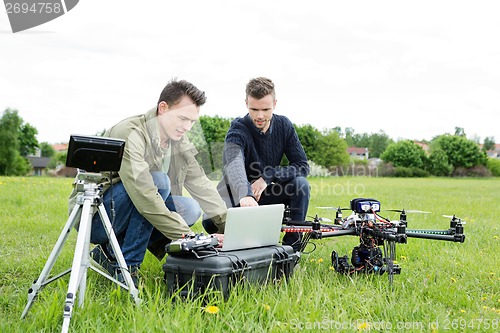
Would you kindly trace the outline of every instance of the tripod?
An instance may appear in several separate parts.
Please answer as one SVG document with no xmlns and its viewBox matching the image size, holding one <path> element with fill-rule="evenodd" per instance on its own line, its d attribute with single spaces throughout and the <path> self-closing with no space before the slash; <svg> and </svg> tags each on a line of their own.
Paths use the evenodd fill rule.
<svg viewBox="0 0 500 333">
<path fill-rule="evenodd" d="M 78 171 L 75 187 L 77 192 L 77 201 L 38 279 L 35 280 L 28 292 L 28 301 L 20 319 L 25 317 L 37 296 L 38 292 L 46 285 L 71 272 L 64 308 L 62 332 L 68 331 L 77 292 L 79 292 L 78 305 L 83 308 L 86 285 L 87 268 L 90 268 L 127 290 L 137 304 L 139 304 L 138 291 L 134 284 L 108 216 L 102 202 L 102 195 L 101 188 L 97 183 L 104 178 L 100 173 L 87 173 Z M 92 218 L 96 211 L 98 212 L 115 255 L 125 280 L 125 285 L 90 263 L 90 242 Z M 66 241 L 71 230 L 76 226 L 79 220 L 79 228 L 73 261 L 71 268 L 51 278 L 48 277 Z"/>
</svg>

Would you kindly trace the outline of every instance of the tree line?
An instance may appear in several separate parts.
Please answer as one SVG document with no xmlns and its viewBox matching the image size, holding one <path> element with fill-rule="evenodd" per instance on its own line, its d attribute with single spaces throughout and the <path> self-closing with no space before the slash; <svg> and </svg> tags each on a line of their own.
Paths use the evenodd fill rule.
<svg viewBox="0 0 500 333">
<path fill-rule="evenodd" d="M 347 152 L 347 147 L 355 147 L 368 148 L 369 156 L 373 158 L 380 158 L 381 162 L 376 167 L 380 168 L 377 175 L 386 176 L 413 177 L 422 177 L 431 175 L 440 176 L 500 176 L 500 159 L 488 158 L 486 151 L 494 148 L 495 144 L 493 137 L 487 137 L 482 147 L 476 142 L 467 138 L 463 128 L 457 127 L 454 134 L 445 134 L 437 136 L 430 141 L 415 142 L 411 140 L 394 141 L 383 131 L 371 134 L 364 133 L 360 134 L 354 132 L 353 128 L 346 128 L 344 132 L 338 127 L 321 131 L 310 125 L 306 124 L 295 127 L 309 161 L 323 169 L 323 175 L 336 174 L 337 167 L 345 167 L 351 164 L 355 164 L 359 167 L 369 168 L 368 161 L 352 159 Z M 200 159 L 205 169 L 214 172 L 222 169 L 222 148 L 226 132 L 229 128 L 232 119 L 217 117 L 213 117 L 202 115 L 198 127 L 192 129 L 189 136 L 200 152 Z M 427 152 L 423 147 L 424 144 L 430 148 Z M 287 162 L 284 158 L 283 165 Z"/>
<path fill-rule="evenodd" d="M 376 167 L 380 169 L 378 174 L 384 176 L 420 177 L 429 175 L 442 176 L 500 176 L 500 159 L 487 158 L 486 151 L 495 147 L 494 137 L 487 137 L 482 147 L 476 142 L 467 138 L 464 129 L 457 127 L 454 134 L 446 134 L 440 135 L 427 142 L 417 143 L 411 140 L 394 141 L 385 132 L 357 134 L 351 127 L 343 130 L 339 127 L 321 130 L 307 124 L 294 126 L 310 163 L 322 170 L 321 175 L 334 174 L 336 168 L 356 164 L 358 168 L 369 168 L 368 161 L 352 159 L 347 152 L 347 147 L 355 147 L 368 148 L 369 156 L 373 158 L 379 158 Z M 38 143 L 36 137 L 38 133 L 35 127 L 23 121 L 17 110 L 7 108 L 0 119 L 0 175 L 27 175 L 31 168 L 26 156 L 34 153 L 37 148 L 41 150 L 41 156 L 51 158 L 48 168 L 52 168 L 65 163 L 66 154 L 55 152 L 51 145 L 46 142 Z M 226 133 L 230 126 L 232 119 L 215 116 L 202 115 L 197 123 L 187 135 L 199 151 L 198 158 L 205 170 L 215 178 L 219 177 L 222 169 L 222 149 Z M 429 148 L 428 152 L 422 147 L 422 143 L 426 144 Z M 287 162 L 284 157 L 283 164 Z"/>
</svg>

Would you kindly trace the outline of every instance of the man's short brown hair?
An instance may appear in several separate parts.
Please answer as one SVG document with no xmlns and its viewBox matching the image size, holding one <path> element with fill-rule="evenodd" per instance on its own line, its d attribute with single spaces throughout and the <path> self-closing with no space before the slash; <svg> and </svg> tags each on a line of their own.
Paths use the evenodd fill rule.
<svg viewBox="0 0 500 333">
<path fill-rule="evenodd" d="M 274 83 L 270 79 L 263 77 L 252 78 L 247 84 L 246 87 L 246 98 L 250 96 L 257 99 L 260 99 L 270 94 L 271 94 L 274 100 L 276 96 Z"/>
<path fill-rule="evenodd" d="M 206 101 L 206 97 L 204 92 L 200 90 L 190 82 L 183 80 L 177 81 L 176 79 L 172 79 L 165 87 L 162 91 L 159 98 L 157 105 L 162 101 L 166 102 L 170 106 L 177 104 L 181 100 L 184 95 L 190 97 L 197 107 L 202 106 Z"/>
</svg>

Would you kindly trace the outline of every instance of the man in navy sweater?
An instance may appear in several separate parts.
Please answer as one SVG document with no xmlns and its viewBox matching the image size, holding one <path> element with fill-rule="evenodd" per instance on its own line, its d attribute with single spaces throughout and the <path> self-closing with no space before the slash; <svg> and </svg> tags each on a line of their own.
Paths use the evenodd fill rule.
<svg viewBox="0 0 500 333">
<path fill-rule="evenodd" d="M 223 177 L 217 188 L 221 196 L 228 207 L 242 207 L 282 203 L 290 207 L 292 220 L 304 221 L 308 209 L 310 193 L 310 187 L 306 177 L 310 173 L 306 155 L 291 121 L 285 116 L 273 114 L 277 102 L 274 84 L 269 78 L 259 77 L 249 81 L 246 87 L 246 105 L 249 113 L 242 118 L 237 118 L 231 122 L 231 126 L 226 135 L 223 156 Z M 283 244 L 291 245 L 297 251 L 301 249 L 300 234 L 296 233 L 289 233 L 284 236 Z M 289 162 L 287 166 L 280 166 L 284 155 Z M 204 221 L 205 228 L 210 232 L 210 221 Z"/>
</svg>

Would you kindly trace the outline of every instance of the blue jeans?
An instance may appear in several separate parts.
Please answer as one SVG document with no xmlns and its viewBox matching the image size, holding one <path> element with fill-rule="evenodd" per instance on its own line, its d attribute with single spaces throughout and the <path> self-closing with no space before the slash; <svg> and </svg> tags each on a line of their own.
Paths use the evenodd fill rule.
<svg viewBox="0 0 500 333">
<path fill-rule="evenodd" d="M 112 192 L 109 188 L 103 195 L 103 203 L 106 211 L 110 219 L 116 236 L 120 245 L 121 250 L 128 266 L 137 266 L 141 264 L 144 258 L 153 230 L 157 241 L 161 237 L 165 237 L 155 229 L 151 223 L 140 214 L 133 204 L 122 183 L 120 183 L 113 185 Z M 162 172 L 155 172 L 151 174 L 160 194 L 169 210 L 174 211 L 181 215 L 189 227 L 197 221 L 201 215 L 201 209 L 199 205 L 194 199 L 186 197 L 170 195 L 170 181 L 167 175 Z M 107 245 L 106 248 L 110 251 L 109 241 L 101 221 L 99 214 L 95 214 L 93 218 L 91 234 L 91 243 Z M 113 222 L 111 212 L 111 191 L 113 198 L 116 215 Z"/>
<path fill-rule="evenodd" d="M 310 195 L 310 187 L 306 178 L 300 176 L 291 179 L 291 180 L 281 183 L 274 183 L 268 186 L 261 195 L 259 202 L 259 205 L 277 204 L 282 203 L 289 206 L 290 210 L 291 218 L 294 221 L 305 221 L 309 203 Z"/>
</svg>

